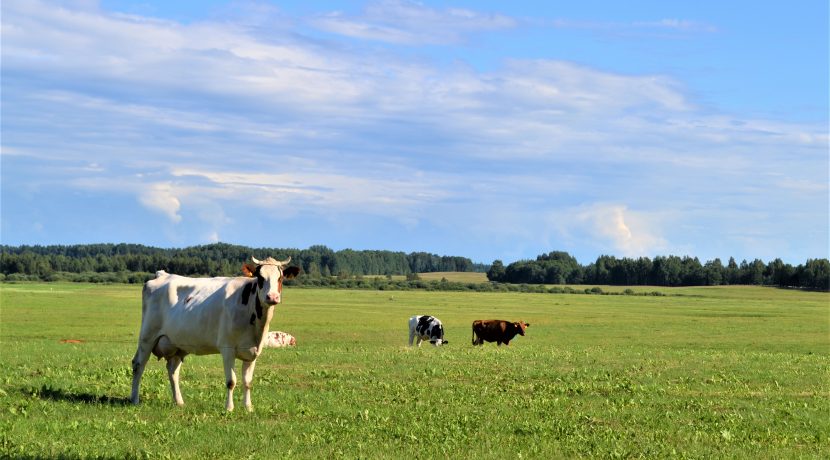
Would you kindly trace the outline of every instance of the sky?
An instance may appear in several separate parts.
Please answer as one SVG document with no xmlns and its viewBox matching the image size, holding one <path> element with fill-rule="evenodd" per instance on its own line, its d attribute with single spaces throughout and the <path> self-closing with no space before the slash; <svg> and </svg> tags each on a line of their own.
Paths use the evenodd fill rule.
<svg viewBox="0 0 830 460">
<path fill-rule="evenodd" d="M 780 258 L 794 264 L 828 256 L 830 159 L 828 151 L 828 1 L 779 2 L 737 1 L 407 1 L 235 1 L 3 0 L 2 5 L 0 151 L 0 242 L 6 245 L 108 243 L 135 243 L 161 247 L 183 247 L 217 242 L 275 248 L 377 249 L 470 257 L 474 262 L 516 261 L 552 251 L 567 251 L 585 265 L 603 254 L 624 257 L 671 255 L 743 260 Z"/>
</svg>

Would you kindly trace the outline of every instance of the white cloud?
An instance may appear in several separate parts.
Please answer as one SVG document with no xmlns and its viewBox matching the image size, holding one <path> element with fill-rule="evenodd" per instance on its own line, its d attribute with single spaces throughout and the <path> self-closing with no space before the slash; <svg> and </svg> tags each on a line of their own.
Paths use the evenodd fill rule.
<svg viewBox="0 0 830 460">
<path fill-rule="evenodd" d="M 570 238 L 577 238 L 596 247 L 625 256 L 652 256 L 664 253 L 670 248 L 669 243 L 662 235 L 660 216 L 653 213 L 631 211 L 627 206 L 618 204 L 597 203 L 556 213 L 556 220 L 561 231 Z"/>
<path fill-rule="evenodd" d="M 208 234 L 207 240 L 211 243 L 216 243 L 221 241 L 221 239 L 218 232 L 214 231 Z"/>
<path fill-rule="evenodd" d="M 141 204 L 149 209 L 160 212 L 168 218 L 171 222 L 176 223 L 180 222 L 182 218 L 179 214 L 181 206 L 180 200 L 175 196 L 173 188 L 170 183 L 156 183 L 141 191 L 138 198 Z"/>
<path fill-rule="evenodd" d="M 516 19 L 500 14 L 488 14 L 460 8 L 433 9 L 419 2 L 400 0 L 387 0 L 369 4 L 361 16 L 353 17 L 337 12 L 319 16 L 311 22 L 315 27 L 333 33 L 350 37 L 405 45 L 448 44 L 463 41 L 466 35 L 471 33 L 515 28 L 519 23 Z"/>
<path fill-rule="evenodd" d="M 442 198 L 440 189 L 427 181 L 414 178 L 390 180 L 376 177 L 347 175 L 321 172 L 314 173 L 294 172 L 290 174 L 231 171 L 217 171 L 190 169 L 175 169 L 170 173 L 188 186 L 180 185 L 180 190 L 188 196 L 210 201 L 240 202 L 252 207 L 286 211 L 301 208 L 311 212 L 326 214 L 359 211 L 365 213 L 399 217 L 411 215 L 415 210 Z M 210 185 L 200 185 L 194 179 L 208 179 Z"/>
<path fill-rule="evenodd" d="M 718 32 L 718 28 L 710 24 L 690 20 L 673 18 L 666 18 L 656 21 L 641 21 L 632 23 L 631 26 L 638 28 L 652 28 L 674 30 L 684 32 L 694 32 L 713 33 Z"/>
<path fill-rule="evenodd" d="M 711 24 L 692 20 L 673 18 L 666 18 L 658 20 L 623 22 L 578 20 L 559 18 L 561 19 L 549 20 L 532 18 L 526 20 L 526 23 L 544 27 L 551 27 L 561 29 L 577 29 L 591 31 L 602 35 L 621 36 L 634 36 L 654 38 L 680 38 L 695 35 L 718 33 L 719 28 Z"/>
</svg>

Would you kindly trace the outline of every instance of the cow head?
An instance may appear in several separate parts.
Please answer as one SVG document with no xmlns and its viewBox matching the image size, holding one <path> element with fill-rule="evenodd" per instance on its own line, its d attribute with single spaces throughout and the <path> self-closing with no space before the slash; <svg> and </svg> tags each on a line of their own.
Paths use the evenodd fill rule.
<svg viewBox="0 0 830 460">
<path fill-rule="evenodd" d="M 518 322 L 513 323 L 515 327 L 519 334 L 519 335 L 524 336 L 525 334 L 525 329 L 531 325 L 522 321 Z"/>
<path fill-rule="evenodd" d="M 271 257 L 269 257 L 263 261 L 258 260 L 252 256 L 251 259 L 254 265 L 248 264 L 243 264 L 243 273 L 249 277 L 256 277 L 257 281 L 257 295 L 260 302 L 267 305 L 275 305 L 281 303 L 281 296 L 283 279 L 293 279 L 299 272 L 299 267 L 294 266 L 290 267 L 287 266 L 291 259 L 290 257 L 284 261 L 278 261 Z"/>
<path fill-rule="evenodd" d="M 429 332 L 430 338 L 430 343 L 435 346 L 440 346 L 448 344 L 448 340 L 444 340 L 444 330 L 442 324 L 437 323 L 432 326 Z"/>
</svg>

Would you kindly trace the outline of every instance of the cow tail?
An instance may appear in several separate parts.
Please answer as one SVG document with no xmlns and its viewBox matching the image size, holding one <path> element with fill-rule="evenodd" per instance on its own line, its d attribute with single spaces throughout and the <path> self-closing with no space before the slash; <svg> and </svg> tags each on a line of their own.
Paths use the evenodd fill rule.
<svg viewBox="0 0 830 460">
<path fill-rule="evenodd" d="M 474 325 L 472 328 L 472 345 L 475 346 L 476 344 L 476 335 Z"/>
</svg>

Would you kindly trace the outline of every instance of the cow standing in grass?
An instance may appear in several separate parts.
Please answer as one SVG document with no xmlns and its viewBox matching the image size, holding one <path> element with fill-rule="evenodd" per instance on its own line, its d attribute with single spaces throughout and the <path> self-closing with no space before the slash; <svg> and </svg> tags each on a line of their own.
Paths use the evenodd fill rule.
<svg viewBox="0 0 830 460">
<path fill-rule="evenodd" d="M 422 341 L 427 341 L 436 346 L 438 346 L 449 343 L 444 338 L 444 331 L 443 326 L 440 320 L 434 317 L 427 315 L 417 315 L 411 317 L 409 321 L 409 346 L 413 346 L 414 339 L 417 337 L 417 347 L 421 346 Z"/>
<path fill-rule="evenodd" d="M 472 324 L 472 345 L 482 345 L 484 341 L 491 342 L 496 342 L 499 346 L 503 343 L 509 346 L 509 342 L 517 335 L 525 336 L 525 329 L 531 325 L 522 321 L 516 322 L 510 322 L 502 320 L 475 320 Z"/>
<path fill-rule="evenodd" d="M 270 257 L 262 261 L 252 258 L 254 265 L 246 264 L 242 267 L 246 277 L 189 278 L 160 271 L 156 273 L 156 278 L 145 283 L 142 298 L 142 321 L 137 350 L 132 361 L 133 376 L 131 402 L 138 404 L 141 378 L 150 355 L 166 359 L 173 400 L 179 406 L 184 404 L 179 386 L 179 372 L 184 356 L 190 355 L 222 354 L 227 391 L 226 410 L 234 410 L 233 393 L 237 381 L 234 369 L 235 359 L 241 359 L 244 390 L 244 404 L 249 411 L 253 409 L 250 395 L 256 359 L 261 353 L 274 311 L 273 307 L 281 302 L 283 280 L 295 277 L 299 272 L 299 267 L 287 267 L 290 260 L 278 261 Z"/>
</svg>

